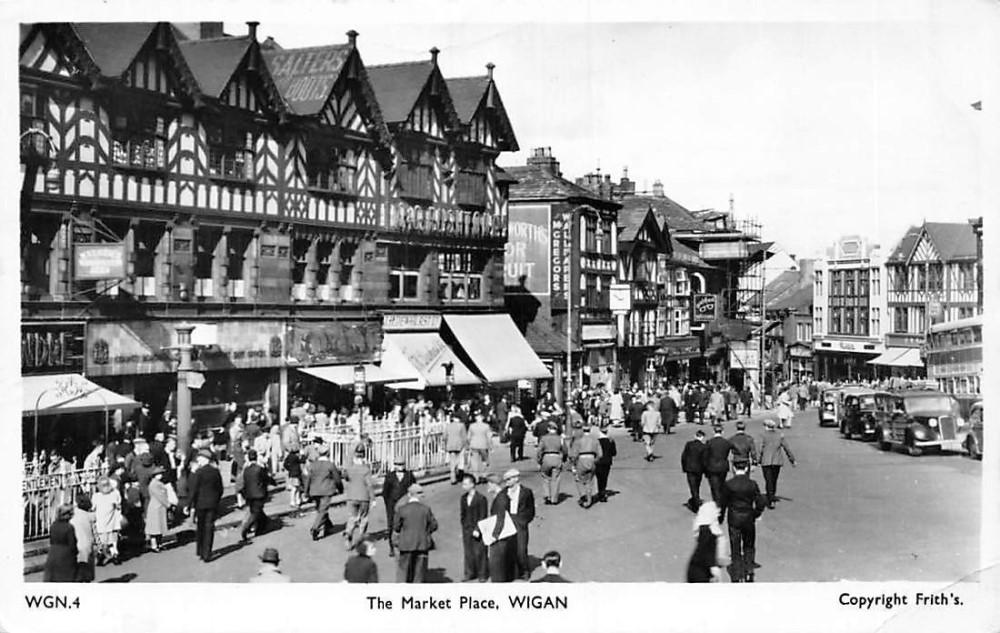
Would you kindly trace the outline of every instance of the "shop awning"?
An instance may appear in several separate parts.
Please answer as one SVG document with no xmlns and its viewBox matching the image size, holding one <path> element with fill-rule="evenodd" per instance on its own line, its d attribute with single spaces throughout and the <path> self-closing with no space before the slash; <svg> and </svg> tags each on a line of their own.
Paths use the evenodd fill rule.
<svg viewBox="0 0 1000 633">
<path fill-rule="evenodd" d="M 896 367 L 911 367 L 920 368 L 924 367 L 924 363 L 920 356 L 919 350 L 915 348 L 906 348 L 900 355 L 888 363 L 889 366 Z"/>
<path fill-rule="evenodd" d="M 55 375 L 26 376 L 22 378 L 22 415 L 29 416 L 36 414 L 46 415 L 97 412 L 134 409 L 139 407 L 139 403 L 131 399 L 99 386 L 79 374 L 59 374 Z"/>
<path fill-rule="evenodd" d="M 453 363 L 454 385 L 481 384 L 481 379 L 477 376 L 457 357 L 453 351 L 436 332 L 406 332 L 404 333 L 386 333 L 383 340 L 384 360 L 386 356 L 392 357 L 397 354 L 407 362 L 418 375 L 415 379 L 400 381 L 392 381 L 386 384 L 392 387 L 402 389 L 423 389 L 427 387 L 437 387 L 446 385 L 446 376 L 444 364 Z"/>
<path fill-rule="evenodd" d="M 383 353 L 381 362 L 378 366 L 370 363 L 363 364 L 365 371 L 365 382 L 370 383 L 385 383 L 414 380 L 419 379 L 419 374 L 407 360 L 396 350 L 394 353 Z M 296 368 L 301 372 L 343 387 L 354 385 L 354 371 L 355 365 L 329 365 L 327 366 L 305 367 Z"/>
<path fill-rule="evenodd" d="M 479 314 L 475 315 L 445 315 L 445 321 L 457 340 L 479 371 L 489 383 L 505 383 L 525 379 L 551 378 L 551 374 L 538 357 L 507 314 Z"/>
<path fill-rule="evenodd" d="M 901 355 L 906 348 L 889 347 L 885 351 L 875 358 L 867 361 L 867 364 L 878 365 L 889 365 L 890 362 Z"/>
</svg>

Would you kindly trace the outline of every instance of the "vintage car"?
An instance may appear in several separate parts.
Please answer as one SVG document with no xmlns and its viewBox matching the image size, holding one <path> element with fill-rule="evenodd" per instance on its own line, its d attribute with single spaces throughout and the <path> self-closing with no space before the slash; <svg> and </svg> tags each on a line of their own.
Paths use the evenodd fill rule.
<svg viewBox="0 0 1000 633">
<path fill-rule="evenodd" d="M 838 418 L 838 411 L 840 399 L 839 395 L 840 389 L 836 388 L 829 388 L 822 392 L 818 409 L 819 423 L 820 426 L 836 426 Z"/>
<path fill-rule="evenodd" d="M 978 459 L 982 459 L 983 441 L 983 407 L 981 401 L 972 405 L 970 414 L 969 425 L 969 430 L 964 445 L 968 455 L 973 458 Z"/>
<path fill-rule="evenodd" d="M 968 431 L 957 400 L 951 395 L 935 390 L 904 390 L 890 393 L 888 404 L 892 410 L 876 430 L 876 439 L 880 449 L 885 450 L 895 447 L 904 447 L 911 456 L 919 455 L 928 448 L 942 450 L 961 451 Z"/>
<path fill-rule="evenodd" d="M 867 441 L 876 439 L 876 430 L 892 414 L 894 405 L 890 392 L 869 390 L 865 392 L 860 391 L 847 394 L 844 398 L 843 411 L 839 426 L 840 432 L 845 438 L 849 439 L 855 436 L 860 436 Z"/>
</svg>

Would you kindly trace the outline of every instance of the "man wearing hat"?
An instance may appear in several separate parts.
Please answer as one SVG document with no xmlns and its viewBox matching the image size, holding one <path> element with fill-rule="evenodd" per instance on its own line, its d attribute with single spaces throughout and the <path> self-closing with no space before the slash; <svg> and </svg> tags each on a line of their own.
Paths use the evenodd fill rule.
<svg viewBox="0 0 1000 633">
<path fill-rule="evenodd" d="M 545 505 L 552 505 L 557 504 L 559 500 L 559 483 L 563 465 L 568 455 L 567 447 L 559 434 L 557 425 L 553 422 L 543 423 L 547 431 L 539 440 L 536 457 L 539 464 L 542 476 L 545 483 Z"/>
<path fill-rule="evenodd" d="M 765 500 L 757 484 L 749 476 L 749 462 L 744 459 L 734 460 L 734 476 L 726 481 L 721 491 L 721 501 L 719 505 L 723 514 L 728 514 L 728 525 L 732 556 L 730 574 L 733 582 L 753 582 L 755 563 L 755 520 L 764 512 Z"/>
<path fill-rule="evenodd" d="M 732 446 L 731 455 L 733 463 L 740 462 L 745 462 L 752 466 L 758 462 L 758 455 L 754 438 L 745 432 L 746 424 L 741 420 L 736 423 L 736 432 L 729 440 Z"/>
<path fill-rule="evenodd" d="M 705 472 L 707 476 L 713 500 L 717 505 L 721 505 L 719 496 L 729 470 L 729 455 L 732 449 L 732 444 L 722 434 L 724 429 L 719 424 L 713 427 L 714 437 L 707 441 L 705 455 Z"/>
<path fill-rule="evenodd" d="M 489 515 L 487 498 L 476 490 L 476 478 L 470 473 L 466 473 L 463 477 L 462 484 L 463 494 L 459 500 L 460 510 L 460 524 L 462 529 L 464 562 L 463 573 L 463 581 L 470 581 L 477 580 L 481 582 L 488 580 L 488 559 L 487 548 L 483 542 L 478 523 Z"/>
<path fill-rule="evenodd" d="M 578 493 L 578 504 L 585 509 L 593 506 L 593 483 L 597 460 L 603 458 L 603 452 L 599 440 L 591 434 L 591 425 L 589 421 L 582 425 L 582 433 L 573 441 L 570 451 L 570 456 L 575 466 L 575 477 Z"/>
<path fill-rule="evenodd" d="M 385 476 L 380 496 L 382 496 L 386 515 L 386 523 L 389 533 L 389 557 L 395 557 L 395 533 L 392 529 L 397 504 L 405 497 L 409 488 L 415 481 L 413 474 L 405 468 L 405 457 L 399 455 L 394 460 L 393 470 Z"/>
<path fill-rule="evenodd" d="M 316 505 L 317 513 L 313 524 L 310 529 L 310 533 L 314 541 L 319 540 L 321 531 L 325 535 L 328 527 L 332 528 L 332 522 L 328 516 L 332 497 L 344 489 L 339 471 L 329 458 L 330 448 L 327 443 L 317 444 L 316 451 L 317 457 L 309 469 L 305 490 L 306 496 L 312 499 Z"/>
<path fill-rule="evenodd" d="M 249 580 L 250 583 L 287 583 L 291 582 L 291 578 L 281 572 L 279 568 L 280 558 L 278 550 L 274 548 L 266 548 L 260 556 L 261 565 L 256 575 Z"/>
<path fill-rule="evenodd" d="M 189 479 L 189 499 L 188 504 L 189 510 L 194 510 L 196 525 L 196 555 L 206 563 L 211 560 L 214 538 L 214 527 L 223 493 L 223 484 L 220 472 L 211 462 L 212 456 L 210 451 L 203 449 L 198 452 L 196 456 L 197 469 Z"/>
<path fill-rule="evenodd" d="M 776 430 L 777 424 L 774 419 L 766 419 L 765 428 L 761 443 L 760 454 L 761 469 L 765 482 L 765 488 L 769 507 L 773 509 L 777 496 L 776 491 L 777 481 L 786 455 L 794 468 L 796 461 L 783 434 Z"/>
<path fill-rule="evenodd" d="M 471 472 L 479 478 L 483 476 L 489 465 L 489 457 L 492 440 L 492 430 L 486 422 L 482 411 L 477 411 L 474 417 L 475 421 L 468 427 L 468 444 L 471 455 Z"/>
<path fill-rule="evenodd" d="M 421 501 L 423 489 L 417 482 L 409 486 L 407 499 L 396 511 L 392 529 L 399 534 L 398 541 L 399 554 L 396 581 L 402 583 L 423 583 L 428 565 L 428 553 L 434 546 L 432 534 L 439 526 L 430 508 Z"/>
<path fill-rule="evenodd" d="M 698 428 L 694 438 L 686 443 L 682 451 L 681 460 L 682 469 L 685 474 L 691 495 L 685 505 L 693 512 L 697 512 L 701 504 L 700 493 L 700 488 L 706 461 L 706 454 L 705 433 Z"/>
<path fill-rule="evenodd" d="M 241 541 L 247 542 L 249 530 L 253 527 L 256 535 L 261 535 L 266 531 L 268 519 L 264 512 L 264 506 L 268 496 L 268 486 L 273 483 L 271 476 L 267 470 L 262 464 L 265 460 L 252 448 L 247 453 L 248 464 L 244 469 L 242 474 L 243 482 L 243 494 L 248 506 L 247 514 L 241 526 Z"/>
<path fill-rule="evenodd" d="M 462 455 L 467 450 L 468 442 L 466 426 L 457 415 L 449 415 L 449 422 L 445 428 L 445 449 L 448 453 L 449 471 L 449 480 L 452 485 L 458 483 L 458 472 L 460 468 Z"/>
<path fill-rule="evenodd" d="M 535 516 L 535 503 L 532 489 L 521 486 L 519 479 L 519 471 L 512 468 L 505 472 L 503 478 L 506 488 L 498 494 L 494 504 L 508 508 L 516 530 L 514 578 L 530 579 L 531 571 L 528 556 L 529 525 Z M 503 519 L 502 513 L 496 522 L 493 535 L 494 539 L 498 538 L 503 529 Z"/>
<path fill-rule="evenodd" d="M 351 550 L 364 538 L 367 532 L 369 512 L 377 497 L 375 493 L 371 470 L 365 458 L 365 449 L 363 445 L 358 445 L 354 450 L 352 462 L 344 469 L 345 493 L 345 499 L 348 511 L 348 518 L 344 533 L 345 549 Z"/>
</svg>

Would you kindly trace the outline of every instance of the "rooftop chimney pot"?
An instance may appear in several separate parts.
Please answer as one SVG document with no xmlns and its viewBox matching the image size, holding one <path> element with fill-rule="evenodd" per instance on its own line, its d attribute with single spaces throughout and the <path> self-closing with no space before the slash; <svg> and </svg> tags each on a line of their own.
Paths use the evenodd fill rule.
<svg viewBox="0 0 1000 633">
<path fill-rule="evenodd" d="M 257 32 L 257 28 L 259 24 L 259 21 L 247 21 L 246 23 L 248 27 L 248 37 L 253 40 L 256 40 Z"/>
<path fill-rule="evenodd" d="M 431 58 L 432 62 L 437 63 L 438 53 L 439 55 L 440 50 L 435 46 L 430 49 Z"/>
<path fill-rule="evenodd" d="M 358 34 L 357 30 L 352 29 L 348 31 L 347 30 L 346 34 L 348 38 L 348 42 L 352 47 L 356 45 L 356 42 Z"/>
<path fill-rule="evenodd" d="M 491 62 L 490 62 L 486 64 L 486 66 L 488 79 L 491 80 L 493 79 L 493 71 L 495 67 L 495 65 Z"/>
</svg>

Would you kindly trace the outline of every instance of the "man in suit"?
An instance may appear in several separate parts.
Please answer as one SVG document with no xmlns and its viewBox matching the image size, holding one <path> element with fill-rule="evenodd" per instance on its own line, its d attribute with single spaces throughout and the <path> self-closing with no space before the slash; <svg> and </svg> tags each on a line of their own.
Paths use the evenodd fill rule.
<svg viewBox="0 0 1000 633">
<path fill-rule="evenodd" d="M 386 523 L 389 533 L 389 556 L 394 558 L 396 549 L 395 533 L 392 528 L 397 504 L 405 497 L 409 488 L 415 481 L 413 474 L 405 468 L 405 457 L 397 456 L 394 461 L 393 471 L 385 476 L 380 496 L 383 496 L 386 518 Z"/>
<path fill-rule="evenodd" d="M 527 431 L 527 424 L 521 413 L 520 409 L 517 405 L 513 405 L 510 409 L 509 419 L 505 419 L 501 420 L 501 424 L 506 424 L 506 428 L 509 438 L 509 446 L 511 462 L 515 462 L 523 459 L 524 453 L 524 442 Z"/>
<path fill-rule="evenodd" d="M 682 470 L 686 476 L 691 496 L 685 504 L 691 512 L 696 512 L 701 505 L 700 492 L 700 487 L 703 475 L 705 471 L 706 454 L 705 433 L 700 429 L 695 432 L 695 438 L 686 443 L 683 449 L 681 457 Z"/>
<path fill-rule="evenodd" d="M 530 581 L 533 583 L 565 583 L 572 582 L 562 577 L 560 568 L 561 562 L 561 556 L 558 552 L 553 550 L 545 553 L 543 557 L 543 564 L 545 568 L 545 575 L 535 580 Z"/>
<path fill-rule="evenodd" d="M 460 499 L 460 519 L 462 530 L 464 558 L 464 581 L 478 580 L 485 583 L 489 577 L 488 571 L 487 550 L 478 527 L 479 522 L 487 517 L 489 513 L 487 498 L 476 490 L 476 478 L 471 474 L 464 474 L 462 482 L 463 495 Z"/>
<path fill-rule="evenodd" d="M 633 441 L 641 441 L 641 417 L 645 409 L 645 404 L 644 400 L 640 394 L 636 394 L 632 399 L 629 405 L 628 414 L 628 423 Z"/>
<path fill-rule="evenodd" d="M 596 464 L 603 456 L 603 451 L 598 438 L 591 434 L 590 422 L 584 424 L 583 433 L 572 441 L 570 449 L 570 457 L 574 463 L 579 505 L 586 509 L 591 507 L 594 502 L 592 481 L 596 472 Z"/>
<path fill-rule="evenodd" d="M 568 455 L 566 446 L 558 432 L 558 426 L 554 423 L 543 420 L 539 425 L 544 427 L 546 432 L 539 440 L 536 454 L 536 458 L 539 464 L 542 477 L 545 483 L 545 505 L 551 505 L 557 504 L 559 500 L 559 483 L 563 465 Z"/>
<path fill-rule="evenodd" d="M 343 486 L 339 471 L 329 458 L 329 446 L 325 443 L 319 445 L 317 449 L 317 460 L 310 465 L 305 491 L 307 496 L 313 500 L 316 505 L 317 513 L 313 524 L 310 529 L 310 533 L 314 541 L 319 540 L 321 531 L 325 535 L 327 527 L 332 527 L 332 522 L 328 515 L 332 497 L 343 490 Z"/>
<path fill-rule="evenodd" d="M 504 497 L 516 529 L 516 537 L 514 563 L 514 578 L 519 577 L 526 580 L 530 578 L 531 571 L 528 558 L 529 525 L 535 516 L 535 504 L 532 490 L 521 485 L 519 481 L 519 471 L 515 469 L 510 469 L 504 473 L 504 483 L 506 488 L 498 494 L 498 498 Z M 503 528 L 503 518 L 497 520 L 494 530 L 494 538 L 498 537 Z"/>
<path fill-rule="evenodd" d="M 475 421 L 468 428 L 468 445 L 471 452 L 471 462 L 470 469 L 478 478 L 483 477 L 489 465 L 489 457 L 492 439 L 492 431 L 486 422 L 482 412 L 475 412 Z"/>
<path fill-rule="evenodd" d="M 409 486 L 407 502 L 401 504 L 395 513 L 393 530 L 399 533 L 398 542 L 399 554 L 396 581 L 402 583 L 423 583 L 428 565 L 428 553 L 433 547 L 432 533 L 437 530 L 438 524 L 430 508 L 421 501 L 422 487 L 417 482 Z"/>
<path fill-rule="evenodd" d="M 714 430 L 714 437 L 708 441 L 706 445 L 704 470 L 708 479 L 713 500 L 716 504 L 720 504 L 720 493 L 729 470 L 729 455 L 732 449 L 732 445 L 722 434 L 723 430 L 721 426 L 715 425 Z"/>
<path fill-rule="evenodd" d="M 448 454 L 450 483 L 454 485 L 458 482 L 458 474 L 460 467 L 461 459 L 463 452 L 467 450 L 468 445 L 467 430 L 465 423 L 455 414 L 449 416 L 450 421 L 445 428 L 445 449 Z"/>
<path fill-rule="evenodd" d="M 346 483 L 344 494 L 349 516 L 344 532 L 345 549 L 352 550 L 367 534 L 369 512 L 376 499 L 375 491 L 372 479 L 371 469 L 365 458 L 365 449 L 363 445 L 358 445 L 354 450 L 353 462 L 344 469 L 343 479 Z"/>
<path fill-rule="evenodd" d="M 206 563 L 211 560 L 214 538 L 214 527 L 223 493 L 223 482 L 220 472 L 211 462 L 211 453 L 206 450 L 202 450 L 197 453 L 196 461 L 198 466 L 190 480 L 189 487 L 189 510 L 194 510 L 196 523 L 196 555 Z"/>
<path fill-rule="evenodd" d="M 738 421 L 736 424 L 736 432 L 729 440 L 733 447 L 732 452 L 732 459 L 734 466 L 736 462 L 745 462 L 751 465 L 758 463 L 758 455 L 754 438 L 745 432 L 745 421 Z"/>
<path fill-rule="evenodd" d="M 763 512 L 766 502 L 756 482 L 749 478 L 749 465 L 747 461 L 740 460 L 734 463 L 735 473 L 723 486 L 720 507 L 723 513 L 728 513 L 728 525 L 732 556 L 730 574 L 733 582 L 754 582 L 755 554 L 755 521 Z"/>
<path fill-rule="evenodd" d="M 675 424 L 677 419 L 677 407 L 675 402 L 669 393 L 665 393 L 661 398 L 658 406 L 661 419 L 661 424 L 666 434 L 672 434 L 672 428 Z"/>
<path fill-rule="evenodd" d="M 262 461 L 255 450 L 251 449 L 247 452 L 248 463 L 243 472 L 243 494 L 248 506 L 247 514 L 241 526 L 241 542 L 247 542 L 249 530 L 253 527 L 256 535 L 262 535 L 266 530 L 268 519 L 264 512 L 264 506 L 268 496 L 268 486 L 273 483 L 270 474 L 262 465 Z"/>
</svg>

